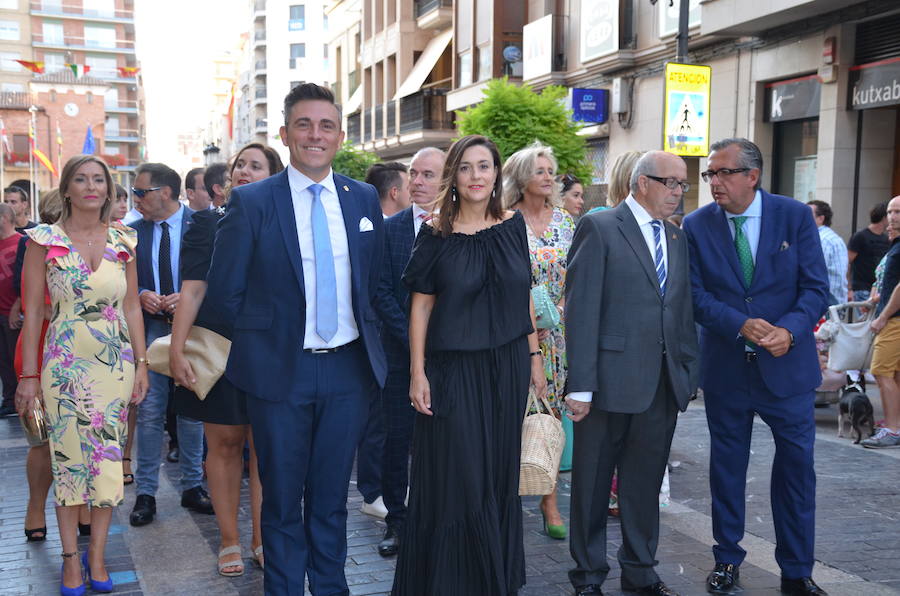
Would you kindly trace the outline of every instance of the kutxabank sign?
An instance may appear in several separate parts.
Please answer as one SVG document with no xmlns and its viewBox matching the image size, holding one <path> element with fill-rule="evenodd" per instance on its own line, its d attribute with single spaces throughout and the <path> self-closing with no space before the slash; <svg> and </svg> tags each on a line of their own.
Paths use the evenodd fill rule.
<svg viewBox="0 0 900 596">
<path fill-rule="evenodd" d="M 900 104 L 900 57 L 864 65 L 855 66 L 850 69 L 849 102 L 852 108 L 857 110 L 896 105 Z"/>
</svg>

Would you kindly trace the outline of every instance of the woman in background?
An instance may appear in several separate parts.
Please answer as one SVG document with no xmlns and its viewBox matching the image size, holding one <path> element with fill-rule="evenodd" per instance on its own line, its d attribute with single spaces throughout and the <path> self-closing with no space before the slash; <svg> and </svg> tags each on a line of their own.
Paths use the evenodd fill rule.
<svg viewBox="0 0 900 596">
<path fill-rule="evenodd" d="M 192 224 L 184 235 L 180 257 L 182 285 L 179 305 L 174 317 L 170 350 L 170 368 L 176 384 L 175 409 L 177 414 L 203 421 L 208 447 L 206 466 L 209 488 L 220 533 L 221 543 L 218 558 L 218 572 L 225 576 L 241 576 L 244 572 L 238 527 L 238 513 L 243 462 L 243 447 L 250 440 L 250 496 L 252 527 L 251 548 L 253 560 L 262 567 L 264 563 L 260 521 L 262 492 L 246 407 L 246 396 L 222 376 L 203 401 L 191 390 L 195 382 L 194 372 L 184 353 L 184 346 L 191 327 L 196 325 L 224 335 L 226 327 L 212 311 L 205 307 L 206 275 L 211 261 L 217 223 L 224 214 L 224 208 L 197 211 L 192 217 Z M 284 169 L 279 155 L 272 149 L 257 142 L 240 149 L 233 162 L 226 190 L 227 197 L 232 187 L 255 182 L 280 172 Z"/>
<path fill-rule="evenodd" d="M 557 418 L 561 418 L 567 369 L 564 325 L 562 321 L 565 300 L 564 296 L 567 256 L 574 235 L 575 225 L 573 218 L 559 206 L 558 187 L 554 180 L 557 163 L 551 148 L 536 142 L 510 156 L 503 167 L 504 189 L 504 206 L 508 209 L 518 210 L 525 218 L 530 259 L 532 287 L 543 287 L 560 315 L 560 323 L 552 327 L 537 319 L 538 334 L 547 384 L 547 400 Z M 562 540 L 567 536 L 567 530 L 558 508 L 556 489 L 548 495 L 543 496 L 540 503 L 546 533 L 552 538 Z"/>
<path fill-rule="evenodd" d="M 579 178 L 572 174 L 566 174 L 558 180 L 561 186 L 560 191 L 564 208 L 574 220 L 580 217 L 583 211 L 584 203 L 584 188 Z"/>
</svg>

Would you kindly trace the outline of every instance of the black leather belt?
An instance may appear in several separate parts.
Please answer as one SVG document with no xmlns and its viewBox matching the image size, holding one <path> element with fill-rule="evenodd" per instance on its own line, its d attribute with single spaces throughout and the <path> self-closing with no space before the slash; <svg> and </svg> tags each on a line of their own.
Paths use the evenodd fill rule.
<svg viewBox="0 0 900 596">
<path fill-rule="evenodd" d="M 746 362 L 757 362 L 758 358 L 758 353 L 754 351 L 745 351 L 744 354 L 744 358 Z"/>
<path fill-rule="evenodd" d="M 344 350 L 357 344 L 359 341 L 358 339 L 345 344 L 339 346 L 331 348 L 310 348 L 308 349 L 304 348 L 304 352 L 312 354 L 329 354 L 338 352 Z"/>
</svg>

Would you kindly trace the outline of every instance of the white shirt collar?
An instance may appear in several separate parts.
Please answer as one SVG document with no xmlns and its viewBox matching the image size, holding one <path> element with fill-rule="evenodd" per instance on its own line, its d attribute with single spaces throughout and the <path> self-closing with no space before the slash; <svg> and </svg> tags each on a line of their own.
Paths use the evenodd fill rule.
<svg viewBox="0 0 900 596">
<path fill-rule="evenodd" d="M 287 168 L 289 183 L 290 187 L 295 193 L 299 193 L 305 190 L 311 185 L 316 183 L 304 174 L 289 164 Z M 329 173 L 319 184 L 329 191 L 335 196 L 337 196 L 336 185 L 335 187 L 333 170 L 329 169 Z"/>
<path fill-rule="evenodd" d="M 412 203 L 412 215 L 414 220 L 418 218 L 422 214 L 428 215 L 430 213 L 418 205 L 417 203 Z"/>
<path fill-rule="evenodd" d="M 761 192 L 757 190 L 751 203 L 743 213 L 737 214 L 733 214 L 725 210 L 726 217 L 730 219 L 736 217 L 742 216 L 747 217 L 761 217 L 762 207 Z"/>
<path fill-rule="evenodd" d="M 648 224 L 655 219 L 645 209 L 630 193 L 625 200 L 626 203 L 631 210 L 639 226 L 643 226 Z"/>
<path fill-rule="evenodd" d="M 160 226 L 164 222 L 168 223 L 170 228 L 180 225 L 184 206 L 179 204 L 179 208 L 171 215 L 167 219 L 160 221 L 154 222 L 154 226 Z"/>
</svg>

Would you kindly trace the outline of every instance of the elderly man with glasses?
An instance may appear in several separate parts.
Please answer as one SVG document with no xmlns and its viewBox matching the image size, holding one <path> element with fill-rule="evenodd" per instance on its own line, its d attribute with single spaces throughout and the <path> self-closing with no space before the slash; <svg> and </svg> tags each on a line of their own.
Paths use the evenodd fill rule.
<svg viewBox="0 0 900 596">
<path fill-rule="evenodd" d="M 763 162 L 759 148 L 747 139 L 730 138 L 713 144 L 702 179 L 709 183 L 714 201 L 687 216 L 683 225 L 689 241 L 695 319 L 701 326 L 701 381 L 711 439 L 710 470 L 715 567 L 706 584 L 709 593 L 730 594 L 740 590 L 739 569 L 746 553 L 739 544 L 744 535 L 746 478 L 754 416 L 758 415 L 772 430 L 776 448 L 773 463 L 771 501 L 776 538 L 775 558 L 781 568 L 781 591 L 791 595 L 825 595 L 811 578 L 814 559 L 815 483 L 813 448 L 815 439 L 814 392 L 821 380 L 813 329 L 827 305 L 828 285 L 824 257 L 811 210 L 801 202 L 760 189 Z"/>
</svg>

